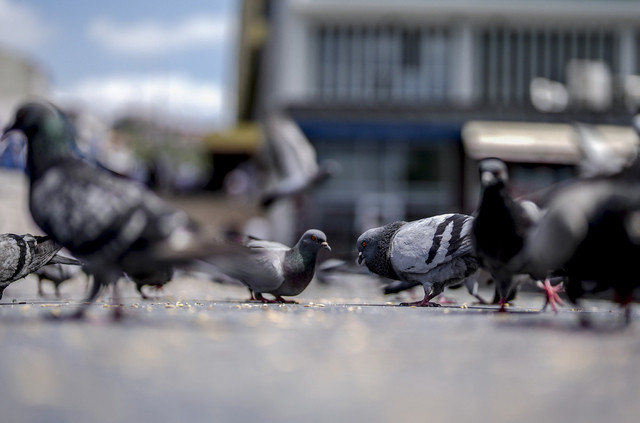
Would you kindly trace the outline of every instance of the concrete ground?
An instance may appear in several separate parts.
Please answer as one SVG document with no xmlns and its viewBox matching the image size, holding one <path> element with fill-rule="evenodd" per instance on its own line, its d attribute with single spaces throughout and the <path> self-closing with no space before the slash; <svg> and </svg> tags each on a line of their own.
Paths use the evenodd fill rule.
<svg viewBox="0 0 640 423">
<path fill-rule="evenodd" d="M 48 317 L 72 312 L 83 298 L 86 282 L 82 275 L 61 287 L 63 300 L 53 299 L 51 286 L 46 286 L 47 298 L 38 298 L 35 278 L 30 277 L 7 288 L 0 306 L 0 421 L 13 422 L 68 422 L 227 421 L 294 422 L 347 421 L 380 422 L 392 421 L 589 422 L 640 422 L 640 309 L 634 308 L 634 324 L 621 329 L 621 315 L 615 306 L 605 301 L 586 302 L 582 312 L 565 305 L 558 314 L 538 312 L 543 300 L 538 293 L 523 293 L 513 305 L 510 313 L 498 314 L 493 307 L 473 306 L 473 298 L 461 290 L 447 292 L 457 304 L 438 308 L 408 308 L 392 305 L 409 296 L 383 297 L 375 280 L 368 275 L 344 275 L 329 287 L 314 282 L 300 297 L 298 305 L 264 305 L 245 302 L 247 290 L 184 276 L 177 278 L 152 300 L 142 301 L 130 283 L 120 282 L 126 318 L 115 325 L 110 319 L 109 294 L 91 308 L 84 322 L 57 321 Z M 0 230 L 17 233 L 30 228 L 25 216 L 20 192 L 0 196 Z M 0 174 L 0 194 L 20 187 L 20 178 Z M 595 322 L 592 329 L 582 329 L 578 323 L 578 315 L 587 315 Z"/>
</svg>

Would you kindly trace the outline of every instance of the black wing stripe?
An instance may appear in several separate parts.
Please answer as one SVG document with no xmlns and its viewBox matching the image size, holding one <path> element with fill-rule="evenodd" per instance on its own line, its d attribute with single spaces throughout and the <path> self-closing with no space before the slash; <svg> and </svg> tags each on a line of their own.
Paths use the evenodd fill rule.
<svg viewBox="0 0 640 423">
<path fill-rule="evenodd" d="M 454 216 L 451 220 L 453 221 L 453 227 L 452 231 L 448 250 L 446 256 L 450 256 L 454 254 L 460 247 L 461 241 L 461 236 L 464 225 L 468 219 Z"/>
<path fill-rule="evenodd" d="M 431 263 L 437 254 L 441 244 L 442 236 L 447 227 L 450 222 L 450 219 L 446 219 L 438 225 L 435 232 L 433 242 L 428 253 L 428 256 L 425 263 Z"/>
</svg>

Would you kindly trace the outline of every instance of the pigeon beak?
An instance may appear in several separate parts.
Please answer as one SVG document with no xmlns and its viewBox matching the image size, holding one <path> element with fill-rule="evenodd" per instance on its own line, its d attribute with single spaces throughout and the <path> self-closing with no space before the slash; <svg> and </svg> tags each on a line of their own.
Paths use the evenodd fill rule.
<svg viewBox="0 0 640 423">
<path fill-rule="evenodd" d="M 321 243 L 321 247 L 325 249 L 326 249 L 331 252 L 332 251 L 330 246 L 329 245 L 326 241 L 325 241 Z"/>
<path fill-rule="evenodd" d="M 358 265 L 362 266 L 364 261 L 364 255 L 361 253 L 359 253 L 357 258 L 356 261 Z"/>
</svg>

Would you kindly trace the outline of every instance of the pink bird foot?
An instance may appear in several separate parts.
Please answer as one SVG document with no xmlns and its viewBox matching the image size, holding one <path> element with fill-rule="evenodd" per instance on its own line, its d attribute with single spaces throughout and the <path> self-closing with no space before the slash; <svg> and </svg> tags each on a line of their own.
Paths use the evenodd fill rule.
<svg viewBox="0 0 640 423">
<path fill-rule="evenodd" d="M 503 313 L 507 312 L 506 307 L 507 303 L 506 299 L 501 298 L 498 302 L 498 304 L 500 307 L 498 310 L 498 312 Z"/>
<path fill-rule="evenodd" d="M 552 286 L 548 278 L 543 283 L 539 281 L 537 282 L 537 286 L 541 288 L 545 292 L 546 298 L 542 311 L 546 310 L 547 305 L 550 305 L 554 312 L 556 313 L 558 312 L 557 305 L 562 305 L 564 304 L 562 300 L 559 295 L 559 292 L 562 292 L 563 288 L 563 283 L 560 283 L 555 286 Z"/>
</svg>

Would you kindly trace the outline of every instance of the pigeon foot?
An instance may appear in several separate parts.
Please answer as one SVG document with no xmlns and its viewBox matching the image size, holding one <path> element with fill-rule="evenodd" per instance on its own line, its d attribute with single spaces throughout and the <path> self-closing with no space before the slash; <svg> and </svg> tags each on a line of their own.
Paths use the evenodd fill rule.
<svg viewBox="0 0 640 423">
<path fill-rule="evenodd" d="M 507 303 L 506 299 L 502 299 L 502 297 L 498 302 L 498 304 L 500 305 L 500 309 L 499 307 L 498 312 L 502 313 L 506 313 L 507 312 L 506 307 Z"/>
<path fill-rule="evenodd" d="M 275 302 L 287 304 L 298 304 L 298 302 L 294 300 L 287 300 L 280 296 L 276 296 L 276 300 Z"/>
<path fill-rule="evenodd" d="M 559 296 L 559 292 L 563 291 L 563 283 L 559 283 L 557 286 L 552 286 L 548 278 L 543 283 L 538 281 L 537 286 L 542 289 L 545 293 L 546 297 L 545 303 L 542 309 L 542 311 L 546 310 L 547 305 L 550 305 L 553 311 L 556 313 L 558 312 L 557 305 L 562 305 L 564 304 L 562 300 Z"/>
<path fill-rule="evenodd" d="M 258 301 L 259 301 L 264 304 L 270 304 L 279 303 L 281 302 L 276 299 L 272 300 L 264 297 L 261 293 L 255 293 L 255 300 Z"/>
</svg>

